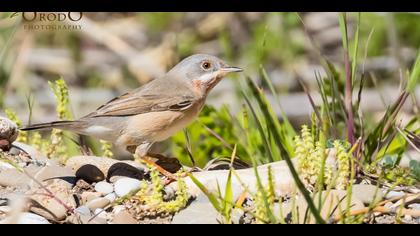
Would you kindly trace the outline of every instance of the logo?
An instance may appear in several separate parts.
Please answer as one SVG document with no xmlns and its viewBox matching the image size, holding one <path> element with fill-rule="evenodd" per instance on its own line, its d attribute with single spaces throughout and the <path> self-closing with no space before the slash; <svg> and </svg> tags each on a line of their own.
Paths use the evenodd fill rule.
<svg viewBox="0 0 420 236">
<path fill-rule="evenodd" d="M 29 31 L 36 30 L 79 30 L 83 27 L 80 23 L 83 17 L 83 12 L 15 12 L 10 15 L 10 18 L 14 18 L 20 16 L 21 16 L 23 22 L 23 26 L 25 30 L 31 30 Z"/>
</svg>

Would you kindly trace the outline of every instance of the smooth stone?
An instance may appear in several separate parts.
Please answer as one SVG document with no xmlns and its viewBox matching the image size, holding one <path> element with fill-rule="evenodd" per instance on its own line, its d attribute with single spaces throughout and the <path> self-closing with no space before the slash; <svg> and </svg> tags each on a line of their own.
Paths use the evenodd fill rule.
<svg viewBox="0 0 420 236">
<path fill-rule="evenodd" d="M 386 194 L 385 198 L 388 199 L 390 199 L 398 197 L 402 197 L 406 194 L 404 192 L 400 191 L 391 191 L 387 194 Z"/>
<path fill-rule="evenodd" d="M 114 190 L 114 188 L 112 184 L 102 181 L 103 182 L 100 182 L 96 183 L 95 188 L 96 191 L 104 195 L 106 195 L 112 193 Z"/>
<path fill-rule="evenodd" d="M 91 213 L 90 209 L 85 206 L 80 206 L 74 210 L 74 213 L 66 218 L 66 223 L 73 224 L 84 224 L 83 220 L 84 220 L 88 219 L 92 217 L 92 213 Z"/>
<path fill-rule="evenodd" d="M 297 190 L 296 187 L 295 182 L 285 161 L 278 161 L 269 164 L 258 166 L 257 170 L 258 170 L 262 184 L 268 187 L 268 174 L 270 169 L 273 174 L 276 196 L 288 196 Z M 244 191 L 248 191 L 252 194 L 255 194 L 258 190 L 257 179 L 255 175 L 255 171 L 251 168 L 236 170 L 237 176 L 232 176 L 231 181 L 233 199 L 237 199 Z M 217 170 L 213 171 L 194 172 L 191 174 L 211 192 L 217 193 L 218 189 L 222 190 L 222 195 L 228 180 L 229 170 Z M 184 180 L 187 186 L 189 196 L 197 196 L 203 192 L 201 190 L 190 177 L 186 177 Z M 176 190 L 178 187 L 176 181 L 168 185 L 169 186 Z M 294 158 L 292 162 L 295 166 L 298 159 Z"/>
<path fill-rule="evenodd" d="M 123 176 L 135 178 L 142 179 L 147 171 L 147 167 L 133 161 L 120 161 L 109 158 L 104 157 L 90 156 L 76 156 L 71 158 L 66 162 L 66 166 L 71 168 L 75 173 L 80 172 L 79 175 L 81 177 L 89 177 L 90 182 L 98 182 L 103 180 L 107 176 L 107 181 L 113 176 Z M 94 174 L 88 173 L 94 171 Z"/>
<path fill-rule="evenodd" d="M 109 181 L 111 183 L 115 184 L 115 181 L 116 183 L 119 179 L 126 178 L 125 176 L 121 176 L 115 175 L 116 176 L 112 176 L 106 180 Z"/>
<path fill-rule="evenodd" d="M 414 218 L 410 215 L 404 215 L 404 220 L 409 221 L 410 221 Z"/>
<path fill-rule="evenodd" d="M 138 224 L 137 220 L 126 210 L 122 210 L 116 214 L 115 215 L 112 221 L 112 224 Z"/>
<path fill-rule="evenodd" d="M 219 224 L 218 220 L 219 214 L 212 205 L 204 194 L 200 194 L 188 207 L 175 214 L 171 223 L 174 224 Z"/>
<path fill-rule="evenodd" d="M 28 176 L 14 168 L 12 169 L 6 169 L 2 171 L 0 171 L 0 186 L 7 187 L 9 186 L 12 187 L 29 186 L 29 184 L 31 180 Z"/>
<path fill-rule="evenodd" d="M 6 162 L 0 160 L 0 171 L 7 169 L 13 169 L 16 168 L 12 165 Z"/>
<path fill-rule="evenodd" d="M 76 174 L 75 172 L 76 177 L 84 180 L 89 183 L 92 183 L 101 181 L 105 179 L 105 176 L 101 170 L 95 166 L 90 164 L 87 164 L 77 169 Z"/>
<path fill-rule="evenodd" d="M 92 200 L 100 198 L 102 195 L 102 194 L 97 192 L 93 192 L 85 191 L 87 192 L 82 192 L 81 196 L 81 200 L 82 204 L 86 204 L 88 202 L 92 201 Z"/>
<path fill-rule="evenodd" d="M 409 151 L 403 154 L 399 164 L 399 166 L 406 168 L 410 168 L 410 162 L 413 160 L 418 162 L 419 164 L 420 162 L 420 153 L 414 150 L 413 151 Z"/>
<path fill-rule="evenodd" d="M 116 200 L 117 196 L 115 193 L 110 193 L 105 196 L 103 197 L 109 200 L 110 202 L 114 202 Z"/>
<path fill-rule="evenodd" d="M 164 191 L 163 199 L 164 201 L 168 201 L 173 200 L 176 196 L 176 192 L 173 188 L 169 186 L 165 186 L 163 191 Z"/>
<path fill-rule="evenodd" d="M 31 146 L 20 142 L 14 142 L 12 146 L 28 154 L 31 158 L 31 159 L 39 161 L 47 161 L 49 160 L 48 157 L 38 150 Z"/>
<path fill-rule="evenodd" d="M 42 182 L 53 179 L 60 179 L 66 181 L 70 186 L 74 185 L 76 181 L 76 177 L 73 173 L 71 169 L 64 167 L 56 165 L 52 165 L 50 166 L 46 166 L 41 168 L 37 171 L 32 176 L 39 181 Z"/>
<path fill-rule="evenodd" d="M 82 222 L 85 224 L 99 224 L 104 225 L 102 224 L 107 224 L 107 220 L 105 218 L 99 217 L 81 217 L 83 218 Z"/>
<path fill-rule="evenodd" d="M 96 210 L 95 208 L 94 215 L 99 218 L 107 219 L 108 215 L 106 211 L 102 208 L 97 208 Z"/>
<path fill-rule="evenodd" d="M 408 207 L 415 210 L 420 210 L 420 203 L 412 203 L 414 204 L 410 204 Z"/>
<path fill-rule="evenodd" d="M 107 176 L 107 180 L 112 183 L 115 183 L 118 179 L 126 177 L 137 179 L 141 180 L 145 178 L 146 168 L 135 162 L 125 161 L 123 162 L 119 162 L 114 164 L 108 169 Z"/>
<path fill-rule="evenodd" d="M 327 191 L 322 191 L 322 198 L 324 203 L 321 210 L 320 214 L 323 219 L 328 220 L 332 216 L 336 216 L 340 215 L 339 209 L 345 211 L 347 207 L 347 191 L 341 190 L 331 190 L 327 197 Z M 298 207 L 299 221 L 300 224 L 305 223 L 312 223 L 312 224 L 316 222 L 309 209 L 306 200 L 300 195 L 296 202 L 296 206 Z M 353 196 L 352 195 L 350 205 L 350 209 L 351 211 L 363 209 L 365 207 L 362 201 Z M 284 217 L 288 218 L 288 216 L 292 211 L 292 201 L 283 204 L 282 207 Z M 319 195 L 317 193 L 313 198 L 315 201 L 316 205 Z M 307 218 L 305 222 L 305 215 L 308 209 Z"/>
<path fill-rule="evenodd" d="M 5 117 L 0 116 L 0 139 L 2 139 L 6 140 L 10 143 L 12 143 L 17 139 L 18 135 L 18 128 L 16 124 L 16 123 Z"/>
<path fill-rule="evenodd" d="M 141 188 L 142 184 L 142 182 L 136 179 L 128 178 L 121 178 L 116 182 L 114 186 L 115 192 L 118 197 L 121 197 L 126 195 L 133 191 L 139 190 Z"/>
<path fill-rule="evenodd" d="M 37 189 L 31 190 L 30 195 L 30 200 L 32 201 L 30 207 L 30 211 L 42 216 L 49 220 L 60 221 L 64 220 L 66 218 L 68 211 L 65 206 L 59 203 L 55 198 L 48 196 L 48 192 L 46 192 L 42 187 Z M 72 209 L 76 208 L 76 203 L 73 195 L 71 190 L 66 182 L 62 180 L 58 179 L 54 179 L 47 182 L 46 188 L 53 193 L 55 197 L 59 199 Z"/>
<path fill-rule="evenodd" d="M 9 213 L 12 211 L 12 207 L 10 206 L 0 206 L 0 212 L 8 214 Z"/>
<path fill-rule="evenodd" d="M 107 220 L 103 218 L 98 217 L 94 217 L 94 214 L 92 213 L 86 214 L 88 215 L 76 213 L 67 218 L 66 220 L 68 223 L 75 224 L 107 224 Z"/>
<path fill-rule="evenodd" d="M 89 209 L 94 210 L 98 208 L 103 208 L 110 204 L 110 201 L 106 198 L 96 198 L 98 199 L 94 199 L 89 202 L 88 202 L 84 205 L 87 206 Z"/>
<path fill-rule="evenodd" d="M 91 215 L 91 209 L 90 211 L 89 207 L 83 205 L 79 207 L 74 210 L 75 213 L 82 215 Z"/>
<path fill-rule="evenodd" d="M 115 215 L 121 212 L 122 211 L 126 210 L 126 207 L 123 205 L 117 205 L 113 207 L 112 212 L 114 215 Z"/>
<path fill-rule="evenodd" d="M 244 216 L 245 212 L 242 209 L 236 208 L 232 210 L 231 215 L 231 219 L 233 224 L 240 224 L 243 216 Z"/>
<path fill-rule="evenodd" d="M 23 213 L 21 213 L 17 221 L 17 224 L 50 224 L 50 222 L 46 219 L 43 217 L 36 214 L 25 212 Z"/>
<path fill-rule="evenodd" d="M 374 185 L 356 184 L 352 186 L 352 195 L 363 202 L 365 204 L 366 204 L 376 203 L 383 199 L 383 195 L 381 189 Z"/>
</svg>

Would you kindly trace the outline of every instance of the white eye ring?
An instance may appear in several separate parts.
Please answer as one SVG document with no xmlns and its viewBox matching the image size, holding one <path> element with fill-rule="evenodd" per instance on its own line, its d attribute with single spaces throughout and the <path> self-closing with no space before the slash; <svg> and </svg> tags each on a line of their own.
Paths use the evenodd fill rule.
<svg viewBox="0 0 420 236">
<path fill-rule="evenodd" d="M 204 70 L 208 70 L 212 67 L 211 63 L 206 61 L 207 62 L 203 62 L 201 66 Z"/>
</svg>

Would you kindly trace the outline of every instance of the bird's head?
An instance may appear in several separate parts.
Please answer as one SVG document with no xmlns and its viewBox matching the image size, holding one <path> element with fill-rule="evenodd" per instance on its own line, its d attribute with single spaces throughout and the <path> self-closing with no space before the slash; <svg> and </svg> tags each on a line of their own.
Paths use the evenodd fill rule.
<svg viewBox="0 0 420 236">
<path fill-rule="evenodd" d="M 240 72 L 243 70 L 241 68 L 229 66 L 225 62 L 218 58 L 214 56 L 203 54 L 198 54 L 187 57 L 183 60 L 172 69 L 169 73 L 175 73 L 176 77 L 181 78 L 186 80 L 190 83 L 196 88 L 206 95 L 213 87 L 217 85 L 220 80 L 230 73 L 235 72 Z"/>
</svg>

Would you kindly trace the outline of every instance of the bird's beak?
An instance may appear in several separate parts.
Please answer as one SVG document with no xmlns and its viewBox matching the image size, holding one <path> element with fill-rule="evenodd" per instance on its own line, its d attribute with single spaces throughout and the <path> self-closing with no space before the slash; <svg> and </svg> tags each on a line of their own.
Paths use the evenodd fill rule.
<svg viewBox="0 0 420 236">
<path fill-rule="evenodd" d="M 227 67 L 223 67 L 219 70 L 226 73 L 235 72 L 241 72 L 244 70 L 238 67 L 225 66 Z"/>
</svg>

